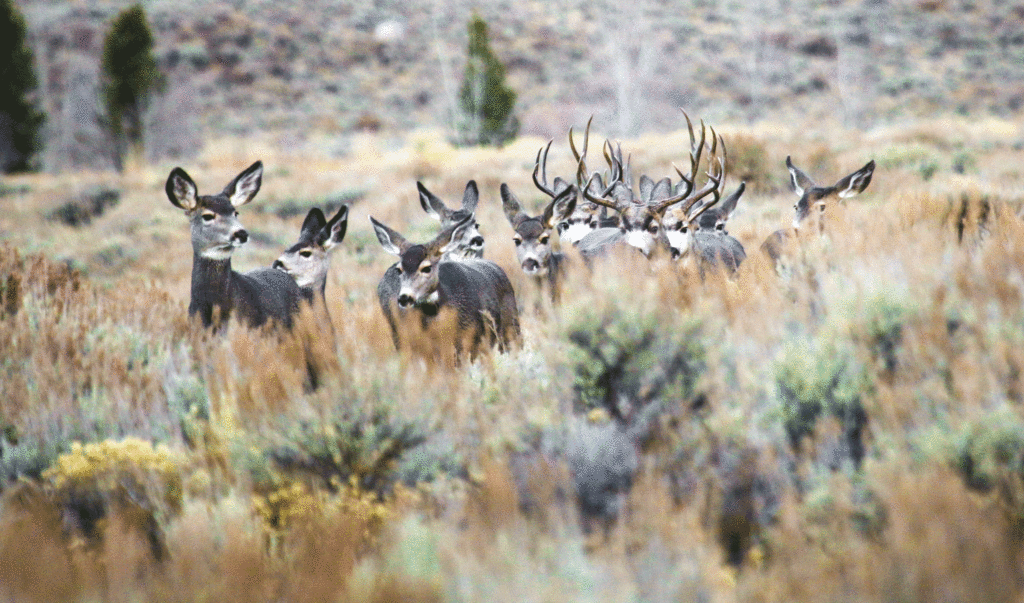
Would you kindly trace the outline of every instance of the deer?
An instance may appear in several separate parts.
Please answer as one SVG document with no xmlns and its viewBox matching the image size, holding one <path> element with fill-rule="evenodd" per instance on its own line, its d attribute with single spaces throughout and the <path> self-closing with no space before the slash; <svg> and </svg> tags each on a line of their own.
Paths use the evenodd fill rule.
<svg viewBox="0 0 1024 603">
<path fill-rule="evenodd" d="M 421 182 L 417 182 L 420 205 L 429 216 L 441 222 L 442 229 L 454 226 L 468 216 L 474 215 L 479 198 L 479 191 L 475 181 L 471 180 L 467 183 L 463 196 L 461 209 L 452 210 L 439 198 L 428 190 Z M 485 240 L 474 217 L 469 227 L 459 231 L 459 239 L 449 247 L 445 255 L 445 260 L 483 259 Z M 396 321 L 389 302 L 384 300 L 396 299 L 400 288 L 400 275 L 399 264 L 397 263 L 388 268 L 378 285 L 378 296 L 382 310 L 389 325 L 395 347 L 399 348 L 399 339 Z"/>
<path fill-rule="evenodd" d="M 329 222 L 320 208 L 315 207 L 310 209 L 301 227 L 298 241 L 283 252 L 271 266 L 276 269 L 280 270 L 291 276 L 299 287 L 303 297 L 308 303 L 325 302 L 326 282 L 330 264 L 330 254 L 343 240 L 347 231 L 348 209 L 347 205 L 343 205 Z"/>
<path fill-rule="evenodd" d="M 618 225 L 618 215 L 609 216 L 607 208 L 585 199 L 578 199 L 573 211 L 559 221 L 556 226 L 561 241 L 576 246 L 584 236 L 599 228 L 606 227 L 614 227 Z M 565 189 L 570 187 L 570 183 L 557 176 L 550 187 L 547 183 L 546 169 L 548 154 L 553 141 L 549 141 L 547 145 L 539 151 L 533 174 L 533 180 L 538 189 L 553 198 Z M 568 135 L 570 148 L 577 164 L 586 156 L 593 115 L 587 123 L 583 139 L 582 152 L 577 149 L 573 128 L 570 127 Z M 602 175 L 596 172 L 590 185 L 592 194 L 597 194 L 605 189 Z M 618 178 L 614 171 L 617 164 L 612 166 L 613 171 L 607 175 L 610 182 Z"/>
<path fill-rule="evenodd" d="M 833 199 L 845 200 L 863 192 L 870 183 L 875 166 L 874 160 L 869 161 L 865 166 L 840 179 L 832 186 L 818 187 L 811 178 L 792 163 L 791 156 L 787 156 L 786 165 L 790 175 L 791 185 L 798 199 L 794 206 L 795 213 L 792 228 L 777 230 L 766 238 L 760 249 L 772 262 L 778 271 L 781 260 L 793 244 L 797 242 L 802 233 L 816 231 L 819 236 L 824 234 L 824 214 L 827 204 Z"/>
<path fill-rule="evenodd" d="M 282 271 L 267 267 L 239 273 L 232 269 L 231 260 L 234 250 L 248 241 L 248 233 L 238 220 L 238 209 L 252 201 L 262 185 L 263 164 L 259 160 L 233 178 L 219 194 L 201 196 L 193 179 L 179 166 L 172 170 L 164 187 L 171 204 L 184 211 L 190 222 L 191 238 L 194 253 L 191 284 L 191 296 L 188 312 L 190 317 L 200 317 L 204 328 L 218 328 L 235 315 L 253 329 L 272 321 L 290 329 L 302 295 L 296 281 Z"/>
<path fill-rule="evenodd" d="M 614 228 L 598 228 L 579 241 L 578 247 L 582 255 L 589 259 L 606 253 L 610 248 L 622 244 L 633 246 L 649 259 L 658 248 L 667 247 L 668 243 L 662 224 L 663 215 L 669 207 L 680 203 L 683 213 L 694 221 L 716 201 L 696 206 L 704 197 L 719 190 L 725 160 L 717 156 L 719 137 L 711 127 L 707 180 L 699 190 L 695 186 L 699 169 L 700 158 L 706 143 L 706 128 L 702 120 L 699 144 L 694 137 L 692 123 L 687 115 L 691 136 L 691 170 L 688 178 L 676 167 L 677 172 L 688 185 L 675 192 L 668 177 L 655 181 L 644 174 L 639 180 L 639 195 L 634 192 L 632 178 L 627 161 L 622 160 L 621 147 L 613 149 L 612 144 L 606 140 L 604 154 L 615 177 L 609 186 L 598 194 L 592 193 L 596 175 L 586 178 L 585 156 L 578 162 L 577 185 L 586 200 L 614 211 L 619 215 L 619 225 Z"/>
<path fill-rule="evenodd" d="M 469 214 L 456 224 L 446 227 L 428 243 L 412 244 L 396 231 L 370 217 L 377 238 L 385 250 L 399 257 L 399 262 L 393 267 L 398 271 L 399 287 L 396 295 L 379 299 L 384 314 L 392 323 L 394 342 L 399 350 L 398 323 L 429 337 L 444 336 L 443 326 L 436 331 L 431 328 L 434 323 L 445 324 L 440 318 L 445 312 L 452 320 L 456 359 L 462 357 L 464 342 L 469 341 L 468 352 L 471 360 L 478 356 L 484 339 L 503 352 L 520 338 L 518 310 L 514 292 L 508 277 L 498 265 L 483 259 L 446 259 L 476 221 L 474 215 Z M 378 288 L 378 293 L 386 292 L 383 281 L 389 278 L 387 272 Z"/>
<path fill-rule="evenodd" d="M 741 182 L 735 191 L 723 201 L 718 203 L 727 175 L 727 153 L 724 140 L 720 140 L 721 152 L 720 186 L 712 192 L 712 201 L 705 205 L 671 208 L 664 214 L 663 223 L 672 258 L 679 260 L 693 257 L 702 280 L 709 269 L 725 268 L 731 276 L 735 275 L 746 254 L 742 244 L 726 232 L 725 227 L 745 189 L 745 182 Z M 694 164 L 699 163 L 701 151 L 695 140 L 692 124 L 687 117 L 691 141 L 691 174 L 695 171 Z M 676 194 L 692 191 L 693 181 L 685 176 L 677 169 L 680 179 L 674 190 Z"/>
<path fill-rule="evenodd" d="M 525 273 L 534 279 L 541 288 L 547 288 L 553 302 L 557 302 L 559 295 L 559 281 L 568 257 L 553 248 L 552 232 L 558 224 L 563 224 L 574 212 L 577 202 L 576 188 L 556 178 L 555 189 L 548 187 L 545 168 L 543 178 L 538 180 L 538 172 L 541 168 L 541 154 L 539 150 L 534 172 L 534 182 L 539 189 L 552 197 L 541 214 L 532 217 L 525 213 L 522 204 L 506 183 L 501 183 L 500 192 L 504 213 L 514 232 L 513 237 L 517 260 Z M 547 152 L 542 161 L 546 164 Z"/>
</svg>

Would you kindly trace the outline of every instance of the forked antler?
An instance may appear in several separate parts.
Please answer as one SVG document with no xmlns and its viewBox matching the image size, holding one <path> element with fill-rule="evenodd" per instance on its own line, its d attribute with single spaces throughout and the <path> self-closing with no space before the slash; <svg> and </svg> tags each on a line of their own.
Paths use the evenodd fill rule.
<svg viewBox="0 0 1024 603">
<path fill-rule="evenodd" d="M 687 123 L 691 145 L 690 152 L 690 172 L 688 177 L 677 166 L 673 165 L 684 187 L 681 192 L 673 196 L 656 202 L 654 210 L 660 213 L 675 203 L 685 202 L 683 212 L 691 222 L 720 199 L 720 186 L 725 174 L 724 156 L 718 157 L 718 146 L 721 138 L 712 127 L 708 126 L 701 119 L 699 141 L 695 134 L 692 122 L 687 113 L 681 109 Z M 709 147 L 707 180 L 702 188 L 695 191 L 701 158 L 705 146 Z M 699 200 L 714 192 L 713 202 L 702 205 L 694 215 L 688 215 L 691 209 Z M 711 142 L 707 142 L 707 129 L 711 131 Z M 724 141 L 722 147 L 724 152 Z"/>
</svg>

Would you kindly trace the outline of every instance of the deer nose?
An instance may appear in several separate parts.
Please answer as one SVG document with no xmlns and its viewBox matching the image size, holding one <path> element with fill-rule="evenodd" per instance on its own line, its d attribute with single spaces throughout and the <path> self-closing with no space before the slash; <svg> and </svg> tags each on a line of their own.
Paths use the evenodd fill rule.
<svg viewBox="0 0 1024 603">
<path fill-rule="evenodd" d="M 671 254 L 671 258 L 674 260 L 679 259 L 681 256 L 681 252 L 678 248 L 672 247 L 670 248 Z"/>
<path fill-rule="evenodd" d="M 232 233 L 230 240 L 233 244 L 237 240 L 239 244 L 243 244 L 247 242 L 248 238 L 248 233 L 243 229 Z"/>
<path fill-rule="evenodd" d="M 540 266 L 539 262 L 535 258 L 531 258 L 524 261 L 522 265 L 525 271 L 530 272 L 537 270 Z"/>
<path fill-rule="evenodd" d="M 484 238 L 481 236 L 474 236 L 470 241 L 470 247 L 484 247 Z"/>
<path fill-rule="evenodd" d="M 280 259 L 273 261 L 272 268 L 282 270 L 284 270 L 285 266 L 283 262 Z"/>
<path fill-rule="evenodd" d="M 398 305 L 403 308 L 408 308 L 414 304 L 414 300 L 412 296 L 402 293 L 398 298 Z"/>
</svg>

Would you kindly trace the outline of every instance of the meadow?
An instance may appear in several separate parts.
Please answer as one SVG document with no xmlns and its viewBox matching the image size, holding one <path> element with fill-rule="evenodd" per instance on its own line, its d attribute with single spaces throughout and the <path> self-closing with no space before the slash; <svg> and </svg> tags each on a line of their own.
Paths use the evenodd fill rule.
<svg viewBox="0 0 1024 603">
<path fill-rule="evenodd" d="M 162 192 L 171 164 L 132 163 L 124 174 L 73 172 L 6 177 L 0 186 L 0 598 L 9 601 L 950 601 L 1021 601 L 1024 596 L 1024 347 L 1024 128 L 1010 119 L 945 116 L 859 131 L 831 122 L 792 125 L 714 123 L 729 149 L 729 192 L 743 179 L 749 185 L 729 228 L 749 254 L 735 279 L 698 277 L 690 266 L 624 254 L 588 267 L 575 256 L 560 304 L 545 301 L 518 268 L 497 188 L 505 181 L 534 212 L 545 199 L 530 179 L 540 138 L 523 137 L 502 149 L 453 149 L 440 132 L 418 131 L 403 138 L 358 134 L 345 156 L 291 149 L 257 137 L 213 139 L 186 168 L 205 195 L 259 158 L 267 166 L 260 194 L 240 214 L 251 239 L 233 256 L 236 270 L 268 265 L 296 238 L 307 208 L 350 203 L 348 234 L 333 257 L 326 295 L 338 346 L 320 345 L 325 329 L 309 311 L 292 333 L 250 331 L 235 325 L 219 336 L 205 333 L 187 318 L 192 253 L 186 220 Z M 422 354 L 435 340 L 396 353 L 375 296 L 377 282 L 391 262 L 369 228 L 369 214 L 420 242 L 438 228 L 418 207 L 416 181 L 455 205 L 470 178 L 481 187 L 479 219 L 489 257 L 509 273 L 522 312 L 522 346 L 457 365 Z M 828 208 L 826 236 L 809 239 L 780 274 L 757 251 L 765 236 L 791 223 L 794 201 L 784 164 L 786 156 L 827 185 L 873 158 L 878 166 L 865 194 Z M 684 130 L 623 140 L 635 172 L 665 177 L 686 160 L 689 141 Z M 98 187 L 120 190 L 119 200 L 75 227 L 58 220 L 63 204 Z M 581 490 L 597 482 L 621 489 L 619 512 L 580 507 Z M 548 172 L 569 176 L 575 169 L 564 138 L 553 144 Z M 303 381 L 310 359 L 323 368 L 323 386 L 310 392 Z M 624 434 L 614 411 L 633 417 Z"/>
</svg>

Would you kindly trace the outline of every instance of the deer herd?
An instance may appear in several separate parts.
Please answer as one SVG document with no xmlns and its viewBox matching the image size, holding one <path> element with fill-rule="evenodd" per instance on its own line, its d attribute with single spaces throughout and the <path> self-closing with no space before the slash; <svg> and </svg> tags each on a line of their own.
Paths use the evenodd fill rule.
<svg viewBox="0 0 1024 603">
<path fill-rule="evenodd" d="M 588 265 L 617 249 L 634 249 L 647 258 L 662 256 L 694 266 L 702 280 L 712 271 L 734 276 L 747 255 L 741 243 L 726 232 L 727 223 L 744 191 L 745 182 L 723 199 L 727 160 L 724 139 L 702 121 L 697 129 L 684 111 L 690 139 L 688 170 L 674 168 L 679 180 L 641 175 L 637 182 L 620 145 L 605 141 L 602 148 L 607 170 L 590 170 L 587 157 L 591 122 L 578 148 L 571 128 L 568 141 L 578 168 L 570 181 L 559 177 L 548 183 L 547 162 L 551 142 L 538 151 L 532 178 L 537 188 L 550 198 L 540 215 L 531 215 L 507 183 L 499 186 L 503 211 L 511 227 L 516 258 L 524 274 L 557 303 L 567 263 L 578 260 L 557 250 L 556 239 Z M 371 216 L 370 221 L 381 247 L 398 258 L 382 275 L 376 292 L 396 350 L 406 337 L 448 337 L 457 357 L 467 354 L 471 359 L 490 347 L 506 350 L 520 339 L 519 310 L 511 281 L 500 266 L 484 258 L 485 242 L 475 217 L 480 192 L 475 181 L 468 182 L 459 209 L 453 209 L 417 182 L 421 208 L 440 223 L 440 231 L 429 241 L 416 244 Z M 238 208 L 252 201 L 261 187 L 263 167 L 259 160 L 236 176 L 219 194 L 199 196 L 196 184 L 182 168 L 173 169 L 165 185 L 168 198 L 189 218 L 194 256 L 188 314 L 201 320 L 204 327 L 216 327 L 233 316 L 253 329 L 270 322 L 290 328 L 303 303 L 323 304 L 331 253 L 342 241 L 347 229 L 348 209 L 344 204 L 329 221 L 319 207 L 309 210 L 296 241 L 269 267 L 238 273 L 231 268 L 232 252 L 247 241 L 249 235 L 238 220 Z M 823 233 L 825 205 L 832 199 L 845 199 L 864 191 L 873 176 L 874 160 L 830 186 L 818 186 L 787 157 L 786 163 L 797 200 L 792 227 L 774 232 L 762 243 L 761 252 L 778 266 L 801 232 Z M 436 329 L 442 322 L 451 328 Z"/>
</svg>

